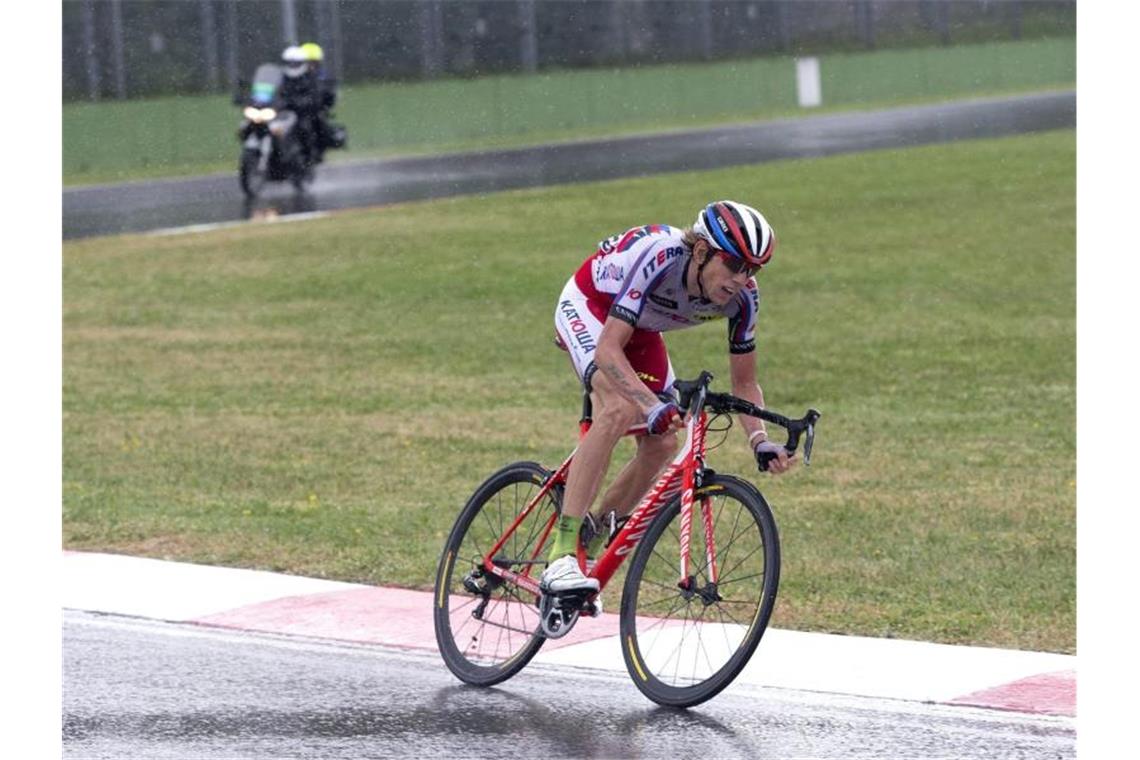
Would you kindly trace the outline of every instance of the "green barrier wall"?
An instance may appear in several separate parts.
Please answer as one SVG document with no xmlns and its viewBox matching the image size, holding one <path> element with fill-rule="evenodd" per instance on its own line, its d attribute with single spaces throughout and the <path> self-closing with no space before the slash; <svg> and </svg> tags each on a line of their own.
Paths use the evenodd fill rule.
<svg viewBox="0 0 1140 760">
<path fill-rule="evenodd" d="M 787 115 L 796 111 L 795 70 L 792 58 L 765 58 L 741 61 L 610 70 L 577 70 L 526 76 L 505 76 L 406 84 L 383 84 L 342 88 L 336 118 L 348 126 L 352 153 L 417 151 L 601 135 L 614 132 L 683 127 Z M 100 181 L 222 168 L 236 162 L 238 109 L 225 97 L 195 97 L 63 106 L 63 162 L 65 182 Z M 1074 39 L 1034 41 L 821 56 L 821 72 L 824 106 L 856 106 L 1074 85 L 1076 64 Z"/>
</svg>

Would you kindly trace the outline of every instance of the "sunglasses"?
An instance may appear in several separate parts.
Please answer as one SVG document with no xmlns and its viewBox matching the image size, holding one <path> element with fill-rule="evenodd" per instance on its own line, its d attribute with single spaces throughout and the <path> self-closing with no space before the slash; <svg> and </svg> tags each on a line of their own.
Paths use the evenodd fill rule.
<svg viewBox="0 0 1140 760">
<path fill-rule="evenodd" d="M 722 250 L 716 250 L 715 252 L 725 266 L 734 274 L 745 273 L 749 276 L 752 276 L 762 267 L 749 265 L 741 258 L 732 255 Z"/>
</svg>

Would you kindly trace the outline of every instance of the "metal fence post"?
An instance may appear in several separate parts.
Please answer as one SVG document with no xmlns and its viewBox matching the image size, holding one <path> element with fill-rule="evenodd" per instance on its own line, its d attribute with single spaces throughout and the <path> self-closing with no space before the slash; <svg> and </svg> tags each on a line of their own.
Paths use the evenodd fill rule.
<svg viewBox="0 0 1140 760">
<path fill-rule="evenodd" d="M 127 98 L 123 31 L 121 0 L 112 0 L 110 7 L 111 12 L 113 69 L 115 84 L 115 92 L 118 99 L 123 100 Z"/>
<path fill-rule="evenodd" d="M 871 49 L 875 48 L 875 30 L 873 10 L 873 6 L 871 0 L 858 0 L 855 5 L 855 15 L 856 31 L 867 49 Z"/>
<path fill-rule="evenodd" d="M 695 6 L 694 11 L 696 15 L 695 22 L 695 34 L 700 55 L 703 60 L 708 60 L 712 59 L 714 51 L 712 35 L 710 0 L 701 0 Z"/>
<path fill-rule="evenodd" d="M 285 45 L 294 45 L 298 43 L 296 20 L 296 14 L 294 0 L 281 0 L 282 31 L 283 37 L 283 41 Z"/>
<path fill-rule="evenodd" d="M 82 13 L 83 25 L 83 45 L 88 87 L 88 96 L 91 101 L 99 101 L 101 85 L 99 67 L 99 62 L 96 50 L 95 31 L 95 0 L 85 0 Z"/>
<path fill-rule="evenodd" d="M 628 51 L 629 35 L 627 29 L 628 16 L 625 12 L 626 6 L 616 0 L 610 0 L 608 12 L 608 22 L 607 26 L 610 39 L 607 47 L 616 54 L 612 55 L 617 61 L 626 62 L 628 57 Z"/>
<path fill-rule="evenodd" d="M 200 0 L 200 16 L 203 45 L 205 53 L 205 76 L 206 87 L 209 92 L 217 91 L 219 82 L 218 61 L 218 44 L 214 10 L 212 0 Z"/>
<path fill-rule="evenodd" d="M 343 67 L 342 40 L 339 7 L 339 0 L 333 0 L 327 4 L 329 11 L 329 39 L 331 50 L 333 76 L 339 82 L 343 81 Z"/>
<path fill-rule="evenodd" d="M 1018 40 L 1022 39 L 1022 2 L 1019 0 L 1014 0 L 1008 4 L 1009 11 L 1011 18 L 1011 35 L 1013 39 Z"/>
<path fill-rule="evenodd" d="M 426 0 L 418 4 L 419 10 L 419 21 L 421 36 L 421 53 L 423 74 L 425 78 L 433 78 L 439 75 L 443 70 L 442 52 L 443 46 L 442 9 L 438 0 Z"/>
<path fill-rule="evenodd" d="M 939 38 L 942 45 L 951 45 L 951 40 L 949 22 L 949 5 L 948 0 L 939 0 L 936 9 L 936 22 Z"/>
<path fill-rule="evenodd" d="M 787 0 L 776 0 L 775 7 L 776 22 L 779 48 L 780 52 L 787 52 L 791 50 L 792 44 L 792 38 L 788 19 Z"/>
<path fill-rule="evenodd" d="M 324 47 L 329 45 L 329 33 L 328 12 L 329 3 L 325 2 L 318 2 L 314 7 L 314 12 L 316 28 L 315 38 L 311 40 Z"/>
<path fill-rule="evenodd" d="M 227 2 L 223 4 L 225 35 L 227 43 L 226 52 L 226 67 L 230 90 L 236 91 L 240 78 L 238 51 L 240 43 L 237 18 L 237 2 Z"/>
<path fill-rule="evenodd" d="M 518 19 L 520 30 L 520 60 L 522 71 L 533 74 L 537 69 L 538 58 L 537 43 L 536 15 L 535 0 L 518 0 Z"/>
</svg>

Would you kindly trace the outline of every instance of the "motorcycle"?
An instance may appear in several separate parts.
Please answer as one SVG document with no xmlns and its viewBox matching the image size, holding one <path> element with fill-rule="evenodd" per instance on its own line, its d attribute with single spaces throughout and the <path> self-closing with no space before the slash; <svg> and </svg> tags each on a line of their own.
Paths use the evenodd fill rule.
<svg viewBox="0 0 1140 760">
<path fill-rule="evenodd" d="M 294 111 L 284 108 L 280 96 L 284 73 L 279 65 L 268 63 L 258 67 L 247 98 L 235 97 L 235 103 L 243 106 L 243 119 L 238 130 L 238 137 L 242 145 L 239 166 L 239 179 L 242 190 L 251 199 L 257 196 L 267 181 L 290 181 L 298 192 L 304 192 L 313 179 L 312 168 L 305 159 L 304 151 L 295 133 L 298 117 Z"/>
</svg>

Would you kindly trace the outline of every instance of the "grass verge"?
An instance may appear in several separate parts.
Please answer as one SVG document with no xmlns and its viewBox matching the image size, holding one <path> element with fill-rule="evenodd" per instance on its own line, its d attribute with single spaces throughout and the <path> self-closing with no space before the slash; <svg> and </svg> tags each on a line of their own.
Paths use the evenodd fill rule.
<svg viewBox="0 0 1140 760">
<path fill-rule="evenodd" d="M 1070 131 L 397 205 L 286 225 L 257 225 L 185 236 L 100 238 L 64 244 L 64 543 L 70 549 L 101 550 L 429 589 L 442 540 L 466 497 L 491 470 L 515 459 L 558 460 L 574 442 L 578 390 L 565 358 L 549 342 L 554 301 L 565 278 L 601 238 L 634 224 L 659 221 L 683 225 L 711 197 L 736 197 L 763 208 L 781 234 L 776 263 L 762 275 L 759 373 L 772 407 L 795 413 L 812 404 L 823 410 L 815 467 L 775 481 L 755 474 L 738 433 L 711 455 L 716 469 L 754 475 L 778 514 L 785 562 L 774 626 L 1072 652 L 1075 642 L 1075 133 Z M 680 375 L 706 368 L 727 379 L 723 329 L 711 325 L 667 336 Z"/>
</svg>

